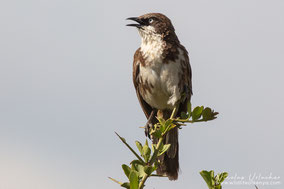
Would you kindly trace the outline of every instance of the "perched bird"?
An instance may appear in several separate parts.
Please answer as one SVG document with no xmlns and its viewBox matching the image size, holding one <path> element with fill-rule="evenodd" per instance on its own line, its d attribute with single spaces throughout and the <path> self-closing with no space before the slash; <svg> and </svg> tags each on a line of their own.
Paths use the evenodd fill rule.
<svg viewBox="0 0 284 189">
<path fill-rule="evenodd" d="M 177 117 L 181 116 L 181 112 L 187 112 L 187 102 L 190 101 L 192 93 L 192 76 L 188 53 L 184 46 L 181 45 L 175 32 L 175 30 L 169 18 L 162 14 L 158 13 L 149 13 L 141 16 L 128 18 L 128 20 L 132 20 L 136 22 L 135 24 L 129 24 L 126 26 L 133 26 L 137 28 L 141 38 L 141 45 L 135 53 L 133 64 L 133 81 L 138 99 L 143 110 L 148 120 L 145 129 L 146 136 L 149 136 L 149 127 L 152 127 L 157 121 L 156 117 L 157 115 L 165 119 L 169 118 L 173 109 L 178 106 Z M 167 176 L 170 180 L 174 180 L 178 179 L 179 163 L 179 153 L 178 132 L 178 128 L 173 128 L 164 139 L 164 144 L 171 144 L 169 150 L 159 158 L 161 163 L 157 170 L 157 174 L 163 175 Z M 153 139 L 153 143 L 158 142 Z"/>
</svg>

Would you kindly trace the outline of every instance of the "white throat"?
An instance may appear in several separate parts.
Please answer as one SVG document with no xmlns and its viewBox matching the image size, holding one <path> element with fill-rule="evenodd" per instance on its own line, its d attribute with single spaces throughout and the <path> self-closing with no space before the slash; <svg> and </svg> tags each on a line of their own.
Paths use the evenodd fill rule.
<svg viewBox="0 0 284 189">
<path fill-rule="evenodd" d="M 154 61 L 158 61 L 162 59 L 162 55 L 166 44 L 165 43 L 162 38 L 162 36 L 158 34 L 151 34 L 145 33 L 141 31 L 142 32 L 139 32 L 141 36 L 141 51 L 143 56 L 146 60 L 146 62 L 150 63 Z"/>
</svg>

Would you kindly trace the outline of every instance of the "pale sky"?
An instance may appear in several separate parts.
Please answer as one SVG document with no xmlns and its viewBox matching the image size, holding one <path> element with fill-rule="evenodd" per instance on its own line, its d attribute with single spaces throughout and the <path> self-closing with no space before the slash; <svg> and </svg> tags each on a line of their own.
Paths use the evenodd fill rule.
<svg viewBox="0 0 284 189">
<path fill-rule="evenodd" d="M 138 127 L 145 125 L 146 119 L 138 103 L 132 81 L 132 64 L 133 54 L 140 44 L 140 38 L 136 29 L 127 27 L 126 18 L 152 12 L 162 12 L 171 19 L 181 42 L 189 52 L 193 75 L 193 91 L 192 104 L 209 106 L 220 113 L 217 119 L 211 122 L 194 124 L 182 129 L 180 133 L 180 159 L 181 173 L 178 181 L 171 182 L 166 179 L 152 178 L 146 184 L 147 188 L 184 188 L 207 189 L 206 185 L 199 173 L 202 169 L 228 172 L 230 176 L 243 176 L 247 181 L 250 174 L 255 174 L 279 176 L 282 184 L 265 186 L 259 185 L 259 189 L 282 189 L 284 180 L 283 126 L 284 104 L 283 74 L 284 66 L 284 0 L 229 0 L 138 1 L 128 0 L 123 1 L 73 0 L 13 0 L 7 1 L 0 1 L 0 185 L 0 189 L 75 189 L 120 188 L 117 184 L 107 179 L 108 175 L 122 181 L 127 181 L 120 166 L 128 163 L 135 158 L 115 136 L 114 130 L 124 137 L 134 148 L 136 140 L 145 141 L 144 131 Z M 225 185 L 223 189 L 254 189 L 253 185 Z"/>
</svg>

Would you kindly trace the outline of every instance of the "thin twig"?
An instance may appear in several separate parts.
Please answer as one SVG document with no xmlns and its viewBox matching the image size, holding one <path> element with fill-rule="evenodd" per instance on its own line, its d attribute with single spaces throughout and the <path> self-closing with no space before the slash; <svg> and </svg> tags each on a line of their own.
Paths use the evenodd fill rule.
<svg viewBox="0 0 284 189">
<path fill-rule="evenodd" d="M 172 119 L 176 116 L 178 108 L 179 108 L 179 105 L 178 105 L 173 109 L 170 119 Z"/>
<path fill-rule="evenodd" d="M 117 183 L 121 185 L 122 183 L 110 177 L 108 177 L 108 178 Z"/>
<path fill-rule="evenodd" d="M 156 177 L 166 177 L 168 176 L 162 175 L 152 174 L 149 176 Z"/>
<path fill-rule="evenodd" d="M 125 139 L 121 137 L 118 133 L 115 132 L 115 133 L 120 139 L 131 151 L 139 160 L 140 161 L 144 164 L 145 164 L 145 163 L 141 157 L 126 143 Z"/>
</svg>

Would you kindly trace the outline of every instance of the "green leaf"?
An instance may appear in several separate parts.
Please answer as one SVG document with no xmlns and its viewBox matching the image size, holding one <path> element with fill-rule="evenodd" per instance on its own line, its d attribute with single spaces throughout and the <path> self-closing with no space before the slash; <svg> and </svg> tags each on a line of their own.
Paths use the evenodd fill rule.
<svg viewBox="0 0 284 189">
<path fill-rule="evenodd" d="M 159 123 L 162 125 L 166 124 L 165 123 L 165 119 L 161 118 L 158 118 Z"/>
<path fill-rule="evenodd" d="M 130 189 L 130 183 L 129 182 L 125 182 L 121 184 L 121 188 L 122 187 L 129 189 Z"/>
<path fill-rule="evenodd" d="M 141 143 L 139 141 L 135 141 L 136 145 L 138 149 L 142 156 L 143 154 L 142 155 L 143 152 L 142 148 L 143 148 Z"/>
<path fill-rule="evenodd" d="M 143 157 L 145 160 L 145 162 L 148 162 L 149 158 L 150 158 L 151 150 L 148 145 L 148 141 L 146 139 L 145 146 L 144 144 L 142 151 L 143 149 Z"/>
<path fill-rule="evenodd" d="M 131 165 L 131 170 L 136 171 L 138 175 L 139 178 L 142 178 L 145 174 L 144 169 L 144 165 L 141 164 L 141 162 L 137 162 L 137 163 L 133 161 L 132 162 L 134 163 L 131 163 L 132 167 Z"/>
<path fill-rule="evenodd" d="M 197 106 L 196 109 L 195 107 L 192 113 L 192 120 L 195 121 L 199 119 L 201 117 L 202 113 L 204 107 L 202 105 L 201 107 Z"/>
<path fill-rule="evenodd" d="M 220 184 L 225 180 L 228 175 L 228 173 L 226 172 L 222 172 L 224 173 L 221 173 L 218 181 Z"/>
<path fill-rule="evenodd" d="M 131 168 L 127 165 L 123 164 L 122 167 L 123 170 L 126 176 L 129 178 L 129 175 L 131 171 Z"/>
<path fill-rule="evenodd" d="M 210 120 L 213 118 L 212 111 L 211 109 L 207 107 L 207 108 L 204 109 L 202 113 L 203 118 L 205 121 Z"/>
<path fill-rule="evenodd" d="M 164 146 L 163 144 L 162 150 L 159 151 L 158 156 L 158 157 L 162 155 L 164 153 L 169 149 L 171 144 L 165 144 Z"/>
<path fill-rule="evenodd" d="M 151 130 L 150 134 L 157 138 L 160 138 L 162 134 L 161 130 L 157 128 L 158 129 Z"/>
<path fill-rule="evenodd" d="M 220 177 L 220 174 L 217 174 L 214 178 L 214 179 L 216 183 L 217 185 L 218 183 L 218 181 Z"/>
<path fill-rule="evenodd" d="M 209 189 L 213 189 L 214 187 L 214 180 L 213 182 L 214 176 L 214 172 L 212 171 L 208 172 L 209 171 L 204 170 L 200 172 L 200 174 L 203 178 L 207 184 L 207 185 Z M 212 173 L 213 172 L 213 176 L 212 178 Z"/>
<path fill-rule="evenodd" d="M 162 131 L 162 136 L 163 136 L 173 128 L 177 125 L 173 124 L 173 120 L 171 119 L 167 119 L 169 120 L 166 120 L 164 128 L 165 129 L 160 131 Z"/>
<path fill-rule="evenodd" d="M 214 178 L 214 171 L 212 170 L 209 172 L 212 179 Z"/>
<path fill-rule="evenodd" d="M 215 189 L 222 189 L 222 186 L 220 185 L 218 185 L 213 188 Z"/>
<path fill-rule="evenodd" d="M 129 164 L 133 165 L 131 164 L 138 164 L 143 166 L 144 164 L 144 162 L 142 162 L 139 160 L 134 160 Z"/>
<path fill-rule="evenodd" d="M 130 183 L 130 189 L 138 189 L 138 183 L 139 185 L 138 177 L 138 173 L 137 172 L 132 170 L 130 173 L 129 177 Z"/>
<path fill-rule="evenodd" d="M 165 127 L 167 128 L 168 127 L 172 124 L 173 120 L 171 119 L 167 119 L 165 123 Z"/>
<path fill-rule="evenodd" d="M 154 168 L 150 166 L 145 166 L 144 169 L 144 171 L 147 175 L 151 175 L 154 170 Z"/>
<path fill-rule="evenodd" d="M 165 124 L 166 122 L 163 124 L 162 123 L 158 129 L 162 134 L 164 132 L 166 128 Z"/>
<path fill-rule="evenodd" d="M 141 178 L 145 175 L 144 168 L 144 166 L 139 164 L 137 164 L 136 167 L 138 173 L 138 177 Z"/>
<path fill-rule="evenodd" d="M 160 124 L 160 128 L 159 129 L 161 133 L 163 133 L 167 130 L 168 130 L 173 121 L 172 119 L 167 119 L 167 120 Z"/>
</svg>

